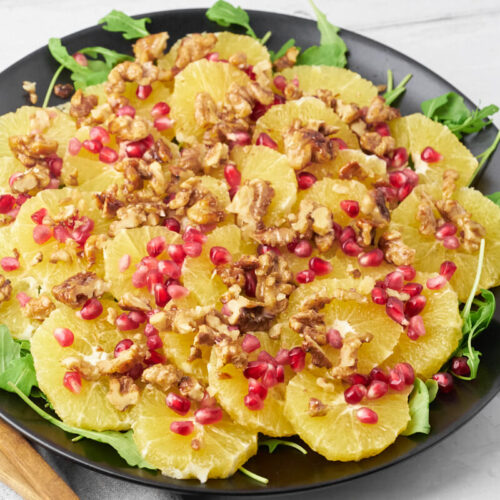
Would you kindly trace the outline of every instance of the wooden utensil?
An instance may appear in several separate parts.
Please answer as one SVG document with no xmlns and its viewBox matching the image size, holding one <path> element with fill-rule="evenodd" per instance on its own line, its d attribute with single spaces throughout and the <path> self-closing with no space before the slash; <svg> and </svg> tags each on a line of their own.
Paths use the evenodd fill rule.
<svg viewBox="0 0 500 500">
<path fill-rule="evenodd" d="M 55 472 L 25 439 L 16 431 L 2 420 L 0 420 L 0 480 L 10 487 L 26 500 L 78 500 L 77 496 L 73 491 Z"/>
</svg>

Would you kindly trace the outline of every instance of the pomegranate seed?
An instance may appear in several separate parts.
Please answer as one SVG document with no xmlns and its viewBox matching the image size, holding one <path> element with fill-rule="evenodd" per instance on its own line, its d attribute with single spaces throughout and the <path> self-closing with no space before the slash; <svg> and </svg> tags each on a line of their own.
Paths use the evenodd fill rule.
<svg viewBox="0 0 500 500">
<path fill-rule="evenodd" d="M 72 56 L 77 63 L 82 66 L 86 66 L 88 65 L 88 61 L 85 55 L 81 53 L 77 52 Z"/>
<path fill-rule="evenodd" d="M 69 140 L 68 145 L 68 153 L 73 156 L 77 156 L 80 151 L 82 146 L 82 143 L 75 137 L 74 137 Z"/>
<path fill-rule="evenodd" d="M 310 256 L 312 252 L 313 248 L 311 242 L 307 240 L 301 240 L 296 244 L 294 249 L 293 252 L 294 254 L 301 258 L 306 258 Z"/>
<path fill-rule="evenodd" d="M 145 312 L 141 311 L 132 311 L 128 313 L 130 319 L 134 321 L 139 325 L 146 322 L 148 319 L 148 317 Z"/>
<path fill-rule="evenodd" d="M 144 368 L 142 364 L 135 364 L 127 373 L 127 375 L 131 377 L 132 379 L 136 380 L 141 377 L 142 374 L 144 370 Z"/>
<path fill-rule="evenodd" d="M 378 416 L 376 412 L 371 409 L 366 407 L 362 407 L 357 410 L 356 415 L 358 419 L 361 423 L 368 424 L 376 424 L 378 421 Z"/>
<path fill-rule="evenodd" d="M 279 149 L 277 144 L 269 135 L 265 133 L 261 133 L 258 137 L 256 141 L 256 145 L 260 145 L 268 147 L 275 150 Z"/>
<path fill-rule="evenodd" d="M 162 116 L 168 115 L 170 112 L 170 106 L 166 103 L 161 101 L 159 102 L 158 102 L 152 107 L 151 112 L 152 117 L 156 119 Z"/>
<path fill-rule="evenodd" d="M 18 259 L 14 257 L 5 257 L 0 260 L 0 264 L 3 270 L 7 272 L 13 271 L 19 268 L 20 264 Z"/>
<path fill-rule="evenodd" d="M 158 256 L 165 250 L 166 246 L 166 242 L 165 238 L 161 236 L 157 236 L 152 239 L 147 243 L 146 248 L 148 254 L 152 257 L 156 257 Z"/>
<path fill-rule="evenodd" d="M 410 318 L 409 323 L 407 330 L 407 336 L 412 340 L 416 340 L 420 337 L 424 335 L 426 331 L 425 329 L 424 322 L 422 316 L 418 315 L 415 315 Z"/>
<path fill-rule="evenodd" d="M 332 328 L 327 331 L 326 336 L 327 341 L 329 345 L 336 349 L 340 349 L 343 345 L 343 341 L 342 337 L 340 333 L 337 329 Z"/>
<path fill-rule="evenodd" d="M 97 154 L 102 150 L 103 146 L 101 142 L 97 140 L 94 140 L 90 139 L 92 140 L 87 140 L 83 141 L 82 145 L 85 149 L 94 154 Z"/>
<path fill-rule="evenodd" d="M 297 175 L 297 178 L 298 188 L 302 190 L 309 189 L 312 185 L 316 183 L 317 179 L 312 173 L 306 172 L 302 172 Z"/>
<path fill-rule="evenodd" d="M 215 246 L 210 249 L 209 255 L 211 261 L 215 266 L 226 264 L 232 261 L 232 257 L 230 253 L 226 248 L 219 246 Z"/>
<path fill-rule="evenodd" d="M 403 172 L 406 176 L 410 185 L 414 187 L 419 183 L 419 177 L 417 173 L 410 168 L 407 168 L 403 169 Z"/>
<path fill-rule="evenodd" d="M 295 239 L 291 242 L 287 244 L 287 248 L 289 252 L 293 253 L 298 243 L 298 240 L 294 238 Z"/>
<path fill-rule="evenodd" d="M 107 147 L 103 147 L 99 154 L 99 160 L 102 162 L 106 164 L 110 164 L 115 163 L 118 159 L 118 153 L 114 150 L 111 148 Z"/>
<path fill-rule="evenodd" d="M 153 291 L 155 299 L 155 302 L 158 307 L 164 307 L 169 301 L 171 297 L 170 296 L 167 287 L 162 283 L 158 283 L 154 285 L 154 291 Z"/>
<path fill-rule="evenodd" d="M 53 231 L 53 235 L 56 240 L 64 243 L 67 239 L 71 237 L 71 235 L 69 231 L 65 226 L 58 225 L 54 227 Z"/>
<path fill-rule="evenodd" d="M 223 419 L 223 413 L 221 408 L 217 407 L 211 408 L 208 407 L 197 410 L 194 414 L 196 422 L 203 425 L 208 425 L 216 423 Z"/>
<path fill-rule="evenodd" d="M 281 255 L 280 249 L 267 245 L 260 244 L 257 249 L 257 251 L 258 255 L 262 255 L 268 252 L 273 252 L 277 254 L 277 255 Z"/>
<path fill-rule="evenodd" d="M 171 258 L 175 263 L 180 264 L 183 262 L 186 255 L 183 249 L 183 246 L 178 244 L 170 244 L 167 248 L 168 253 Z"/>
<path fill-rule="evenodd" d="M 407 184 L 408 180 L 406 176 L 403 172 L 399 171 L 397 171 L 389 174 L 389 181 L 390 185 L 396 188 L 400 188 Z"/>
<path fill-rule="evenodd" d="M 410 194 L 414 187 L 409 184 L 405 184 L 404 186 L 398 189 L 397 195 L 398 201 L 402 201 Z"/>
<path fill-rule="evenodd" d="M 318 257 L 314 257 L 309 260 L 309 267 L 316 275 L 320 276 L 328 274 L 332 271 L 332 264 L 329 262 Z"/>
<path fill-rule="evenodd" d="M 457 268 L 456 264 L 454 262 L 450 261 L 445 261 L 441 264 L 439 274 L 449 281 L 451 279 Z"/>
<path fill-rule="evenodd" d="M 175 280 L 179 279 L 181 275 L 181 268 L 174 262 L 170 260 L 162 260 L 158 262 L 158 271 L 165 276 L 166 276 Z"/>
<path fill-rule="evenodd" d="M 180 285 L 176 284 L 171 284 L 167 286 L 167 292 L 170 297 L 175 300 L 176 299 L 180 299 L 188 295 L 190 292 L 188 289 Z"/>
<path fill-rule="evenodd" d="M 279 91 L 283 92 L 287 84 L 287 81 L 285 77 L 281 75 L 279 75 L 274 78 L 273 82 L 275 86 Z"/>
<path fill-rule="evenodd" d="M 414 267 L 410 265 L 401 265 L 396 268 L 396 271 L 402 273 L 405 281 L 410 281 L 414 279 L 416 275 L 416 271 Z"/>
<path fill-rule="evenodd" d="M 408 154 L 406 148 L 402 147 L 395 149 L 389 161 L 389 166 L 393 168 L 400 168 L 404 166 L 407 162 L 408 160 Z"/>
<path fill-rule="evenodd" d="M 247 367 L 244 371 L 244 377 L 249 378 L 258 379 L 264 375 L 268 367 L 268 363 L 264 361 L 256 360 L 258 361 L 253 361 L 249 362 Z"/>
<path fill-rule="evenodd" d="M 25 307 L 28 302 L 32 299 L 30 296 L 23 292 L 19 292 L 16 296 L 16 298 L 18 301 L 20 305 L 20 307 Z"/>
<path fill-rule="evenodd" d="M 454 385 L 453 381 L 453 377 L 448 373 L 444 372 L 439 372 L 431 377 L 438 383 L 439 390 L 443 393 L 448 393 L 452 391 Z"/>
<path fill-rule="evenodd" d="M 274 357 L 266 351 L 264 350 L 262 350 L 259 354 L 257 360 L 267 362 L 267 363 L 272 365 L 277 366 L 277 363 Z"/>
<path fill-rule="evenodd" d="M 218 62 L 220 61 L 218 52 L 213 52 L 208 54 L 204 57 L 208 60 L 212 62 Z"/>
<path fill-rule="evenodd" d="M 347 404 L 356 404 L 360 403 L 367 393 L 367 389 L 364 385 L 360 384 L 354 384 L 344 391 L 344 398 Z"/>
<path fill-rule="evenodd" d="M 315 278 L 315 276 L 316 276 L 314 271 L 307 269 L 309 270 L 304 270 L 297 273 L 295 277 L 295 280 L 300 284 L 304 284 L 312 282 Z"/>
<path fill-rule="evenodd" d="M 349 240 L 355 240 L 356 238 L 356 234 L 354 230 L 351 226 L 346 226 L 342 231 L 339 240 L 341 244 L 342 244 Z"/>
<path fill-rule="evenodd" d="M 181 395 L 175 394 L 177 393 L 169 392 L 166 398 L 166 405 L 172 410 L 179 415 L 184 416 L 190 411 L 191 403 L 189 399 Z"/>
<path fill-rule="evenodd" d="M 384 305 L 386 304 L 388 299 L 388 295 L 385 289 L 378 287 L 374 287 L 371 292 L 372 301 L 376 304 L 380 305 Z"/>
<path fill-rule="evenodd" d="M 249 377 L 248 382 L 248 390 L 249 394 L 256 394 L 263 400 L 267 397 L 268 391 L 268 389 L 262 384 L 255 379 Z"/>
<path fill-rule="evenodd" d="M 382 122 L 380 123 L 379 123 L 374 126 L 374 130 L 380 135 L 383 136 L 390 136 L 390 131 L 389 127 L 386 123 Z"/>
<path fill-rule="evenodd" d="M 351 375 L 350 374 L 349 379 L 348 379 L 352 386 L 353 385 L 362 385 L 366 387 L 369 383 L 370 381 L 369 377 L 363 374 L 359 373 L 355 373 Z"/>
<path fill-rule="evenodd" d="M 145 327 L 144 331 L 144 335 L 147 337 L 154 335 L 157 335 L 159 332 L 154 326 L 148 323 Z"/>
<path fill-rule="evenodd" d="M 75 394 L 79 394 L 81 391 L 82 383 L 80 373 L 75 371 L 69 371 L 64 374 L 63 381 L 63 385 L 70 391 Z"/>
<path fill-rule="evenodd" d="M 40 224 L 41 225 L 36 225 L 33 229 L 33 238 L 35 242 L 36 243 L 40 245 L 43 244 L 49 240 L 52 236 L 52 230 L 50 227 Z"/>
<path fill-rule="evenodd" d="M 114 351 L 114 357 L 117 358 L 120 354 L 122 352 L 131 348 L 134 343 L 131 339 L 123 339 L 116 344 Z"/>
<path fill-rule="evenodd" d="M 358 215 L 360 210 L 358 201 L 353 200 L 343 200 L 339 203 L 341 208 L 349 217 L 354 218 Z"/>
<path fill-rule="evenodd" d="M 72 345 L 74 341 L 74 335 L 72 331 L 70 329 L 66 328 L 56 328 L 53 333 L 54 336 L 58 343 L 63 347 L 68 347 Z"/>
<path fill-rule="evenodd" d="M 385 277 L 384 281 L 385 287 L 394 290 L 399 291 L 403 288 L 404 282 L 404 276 L 402 272 L 398 271 L 395 271 L 390 273 Z"/>
<path fill-rule="evenodd" d="M 413 385 L 415 380 L 415 375 L 413 367 L 408 363 L 399 363 L 394 366 L 395 367 L 393 368 L 398 370 L 403 374 L 405 383 L 407 385 Z"/>
<path fill-rule="evenodd" d="M 186 256 L 195 258 L 196 257 L 200 256 L 202 252 L 202 244 L 196 241 L 191 241 L 184 243 L 182 246 L 183 250 L 186 255 Z"/>
<path fill-rule="evenodd" d="M 424 308 L 427 300 L 425 296 L 421 295 L 415 295 L 408 300 L 405 305 L 405 315 L 408 317 L 412 317 L 419 314 Z"/>
<path fill-rule="evenodd" d="M 32 221 L 36 223 L 37 224 L 42 224 L 44 218 L 47 214 L 48 213 L 46 208 L 42 208 L 32 214 L 31 217 Z"/>
<path fill-rule="evenodd" d="M 244 403 L 247 408 L 252 411 L 256 411 L 260 410 L 264 407 L 264 403 L 260 396 L 258 394 L 252 393 L 248 393 L 244 398 Z"/>
<path fill-rule="evenodd" d="M 454 357 L 452 360 L 451 371 L 456 375 L 466 377 L 470 376 L 471 372 L 470 368 L 467 362 L 469 360 L 464 355 L 460 357 Z"/>
<path fill-rule="evenodd" d="M 276 372 L 277 382 L 279 383 L 283 383 L 285 379 L 285 374 L 283 366 L 280 365 L 276 367 Z"/>
<path fill-rule="evenodd" d="M 244 131 L 238 131 L 230 135 L 234 138 L 233 139 L 234 144 L 241 146 L 251 145 L 251 137 L 249 133 Z"/>
<path fill-rule="evenodd" d="M 334 145 L 336 145 L 339 150 L 344 150 L 349 149 L 348 145 L 340 138 L 332 138 L 331 141 Z"/>
<path fill-rule="evenodd" d="M 143 100 L 147 99 L 153 90 L 151 85 L 138 85 L 137 89 L 136 90 L 136 95 L 138 99 Z"/>
<path fill-rule="evenodd" d="M 443 246 L 448 249 L 453 250 L 454 250 L 460 247 L 460 242 L 456 236 L 448 236 L 443 239 Z"/>
<path fill-rule="evenodd" d="M 102 314 L 103 310 L 103 306 L 97 298 L 89 298 L 85 303 L 79 313 L 80 317 L 85 320 L 92 320 L 98 317 Z"/>
<path fill-rule="evenodd" d="M 401 292 L 410 295 L 410 297 L 413 297 L 420 294 L 423 290 L 423 286 L 421 284 L 412 282 L 410 283 L 406 283 L 401 290 Z"/>
<path fill-rule="evenodd" d="M 384 371 L 380 368 L 378 367 L 374 367 L 371 371 L 369 375 L 369 379 L 372 381 L 381 381 L 386 383 L 388 382 L 388 378 Z"/>
<path fill-rule="evenodd" d="M 193 433 L 194 431 L 194 425 L 192 421 L 174 421 L 170 423 L 170 430 L 175 433 L 183 436 L 187 436 Z"/>
<path fill-rule="evenodd" d="M 389 317 L 396 322 L 404 326 L 408 325 L 408 322 L 405 317 L 404 312 L 404 306 L 403 302 L 399 299 L 392 296 L 388 298 L 386 305 L 386 312 Z"/>
<path fill-rule="evenodd" d="M 447 222 L 445 223 L 439 227 L 435 234 L 435 237 L 440 240 L 444 240 L 446 237 L 455 235 L 457 230 L 456 226 L 453 223 Z"/>
<path fill-rule="evenodd" d="M 385 395 L 388 391 L 388 385 L 386 382 L 379 380 L 373 380 L 368 387 L 367 392 L 367 399 L 377 399 Z"/>
<path fill-rule="evenodd" d="M 154 126 L 156 130 L 161 131 L 167 130 L 172 128 L 174 124 L 174 122 L 170 117 L 166 116 L 162 116 L 154 120 L 153 126 Z"/>
<path fill-rule="evenodd" d="M 91 140 L 96 140 L 102 144 L 106 144 L 110 142 L 110 138 L 109 134 L 107 130 L 100 126 L 96 126 L 96 127 L 91 128 L 89 135 Z"/>
<path fill-rule="evenodd" d="M 275 357 L 275 360 L 278 365 L 286 365 L 290 364 L 289 351 L 289 350 L 285 348 L 281 348 L 277 353 Z"/>
<path fill-rule="evenodd" d="M 428 279 L 426 283 L 427 288 L 431 290 L 435 290 L 442 289 L 447 284 L 447 280 L 444 276 L 438 275 L 438 276 L 431 278 Z"/>
<path fill-rule="evenodd" d="M 433 147 L 428 146 L 422 151 L 421 155 L 421 159 L 427 163 L 435 163 L 441 161 L 443 158 L 443 156 L 432 148 Z"/>
<path fill-rule="evenodd" d="M 383 262 L 384 256 L 383 252 L 377 248 L 367 252 L 363 252 L 357 255 L 358 261 L 361 266 L 366 267 L 378 267 Z"/>
<path fill-rule="evenodd" d="M 116 318 L 115 323 L 117 327 L 120 331 L 125 331 L 134 330 L 138 328 L 139 327 L 139 323 L 138 323 L 131 318 L 126 313 L 122 313 Z"/>
<path fill-rule="evenodd" d="M 244 291 L 247 296 L 251 297 L 255 297 L 257 285 L 257 279 L 255 273 L 255 271 L 251 270 L 249 271 L 245 271 L 245 280 Z"/>
<path fill-rule="evenodd" d="M 207 241 L 207 237 L 204 233 L 197 229 L 192 227 L 188 227 L 184 233 L 182 237 L 185 243 L 186 242 L 197 242 L 201 244 L 203 244 Z"/>
<path fill-rule="evenodd" d="M 158 270 L 156 269 L 152 269 L 148 271 L 146 278 L 146 284 L 150 293 L 154 293 L 154 289 L 157 284 L 164 284 L 164 278 L 163 274 Z"/>
<path fill-rule="evenodd" d="M 262 377 L 261 382 L 266 388 L 270 388 L 273 387 L 278 384 L 277 374 L 277 370 L 275 366 L 272 364 L 268 364 L 267 369 L 263 376 Z"/>
<path fill-rule="evenodd" d="M 344 253 L 349 256 L 354 257 L 358 256 L 363 250 L 360 245 L 359 246 L 357 242 L 352 239 L 348 239 L 348 240 L 341 244 L 341 248 Z M 370 258 L 373 259 L 373 257 Z"/>
<path fill-rule="evenodd" d="M 132 283 L 135 288 L 142 288 L 146 286 L 147 282 L 147 278 L 149 270 L 146 266 L 141 266 L 133 273 L 132 278 Z"/>
<path fill-rule="evenodd" d="M 401 370 L 395 367 L 389 371 L 388 378 L 388 384 L 391 389 L 398 391 L 404 390 L 405 384 L 405 373 Z"/>
<path fill-rule="evenodd" d="M 159 364 L 163 364 L 165 361 L 165 357 L 156 351 L 149 351 L 150 357 L 146 359 L 145 360 L 146 365 L 150 366 L 152 365 Z"/>
<path fill-rule="evenodd" d="M 135 117 L 136 111 L 134 107 L 130 105 L 125 105 L 116 110 L 115 114 L 118 116 L 129 116 L 133 118 Z"/>
<path fill-rule="evenodd" d="M 133 158 L 142 158 L 147 148 L 146 147 L 142 141 L 132 141 L 134 142 L 129 142 L 125 147 L 125 151 L 128 157 Z"/>
<path fill-rule="evenodd" d="M 59 157 L 55 155 L 55 156 L 48 159 L 48 164 L 51 176 L 55 178 L 56 178 L 60 177 L 63 165 L 63 160 Z M 54 180 L 55 182 L 55 179 L 51 179 Z"/>
<path fill-rule="evenodd" d="M 305 354 L 304 350 L 300 347 L 293 347 L 289 352 L 289 356 L 290 366 L 294 372 L 299 372 L 303 370 L 305 366 Z"/>
<path fill-rule="evenodd" d="M 256 336 L 247 333 L 243 338 L 242 344 L 242 348 L 244 352 L 250 353 L 261 347 L 261 344 L 259 340 Z"/>
<path fill-rule="evenodd" d="M 224 168 L 224 175 L 227 182 L 230 187 L 238 187 L 241 182 L 241 174 L 236 165 L 232 163 L 228 163 Z"/>
<path fill-rule="evenodd" d="M 130 255 L 126 254 L 125 254 L 120 258 L 118 267 L 120 272 L 124 272 L 130 267 L 131 259 Z"/>
</svg>

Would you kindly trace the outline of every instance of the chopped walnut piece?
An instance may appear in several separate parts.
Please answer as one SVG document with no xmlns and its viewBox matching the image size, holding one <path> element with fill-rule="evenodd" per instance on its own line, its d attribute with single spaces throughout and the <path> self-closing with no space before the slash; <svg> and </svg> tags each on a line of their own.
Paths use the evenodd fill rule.
<svg viewBox="0 0 500 500">
<path fill-rule="evenodd" d="M 202 440 L 198 438 L 193 438 L 191 441 L 191 448 L 196 451 L 198 451 L 202 448 L 203 444 Z"/>
<path fill-rule="evenodd" d="M 353 132 L 359 137 L 363 136 L 367 131 L 368 127 L 364 120 L 360 118 L 351 123 L 350 126 L 351 131 Z"/>
<path fill-rule="evenodd" d="M 211 126 L 218 122 L 217 108 L 212 96 L 206 92 L 201 92 L 196 95 L 195 99 L 194 108 L 194 115 L 197 122 L 200 126 L 205 127 Z"/>
<path fill-rule="evenodd" d="M 179 391 L 183 396 L 187 397 L 192 400 L 198 402 L 202 400 L 204 396 L 205 392 L 205 388 L 193 377 L 187 376 L 183 376 L 178 383 L 178 387 Z"/>
<path fill-rule="evenodd" d="M 201 34 L 197 33 L 193 33 L 183 38 L 178 49 L 175 65 L 176 69 L 183 69 L 190 63 L 201 59 L 211 52 L 217 41 L 216 35 L 212 33 Z"/>
<path fill-rule="evenodd" d="M 38 264 L 43 261 L 43 253 L 41 252 L 37 252 L 31 261 L 30 264 L 32 267 Z"/>
<path fill-rule="evenodd" d="M 248 354 L 241 348 L 241 343 L 228 338 L 225 338 L 219 342 L 215 351 L 216 355 L 216 368 L 219 369 L 228 364 L 232 364 L 237 368 L 245 369 L 248 362 Z"/>
<path fill-rule="evenodd" d="M 206 193 L 202 198 L 197 201 L 190 207 L 188 209 L 186 213 L 189 219 L 196 224 L 210 224 L 219 222 L 224 219 L 225 215 L 223 210 L 219 207 L 219 203 L 216 197 L 210 193 Z"/>
<path fill-rule="evenodd" d="M 291 46 L 286 52 L 283 56 L 274 61 L 273 66 L 275 71 L 279 72 L 285 70 L 283 69 L 292 67 L 296 64 L 298 55 L 299 55 L 299 51 L 296 46 Z"/>
<path fill-rule="evenodd" d="M 23 81 L 22 83 L 22 87 L 24 91 L 28 93 L 28 96 L 31 104 L 34 105 L 38 102 L 38 97 L 36 91 L 36 82 L 28 81 Z"/>
<path fill-rule="evenodd" d="M 372 124 L 386 122 L 396 118 L 400 116 L 400 112 L 395 108 L 393 108 L 385 104 L 385 99 L 380 96 L 375 96 L 368 107 L 365 118 L 367 124 Z"/>
<path fill-rule="evenodd" d="M 434 204 L 432 198 L 424 191 L 419 191 L 420 199 L 420 203 L 418 204 L 416 217 L 420 224 L 419 227 L 419 232 L 422 234 L 427 236 L 434 235 L 437 229 L 437 223 L 436 218 L 434 214 Z"/>
<path fill-rule="evenodd" d="M 274 247 L 283 246 L 293 242 L 295 238 L 296 234 L 294 230 L 290 228 L 286 227 L 271 227 L 262 230 L 258 230 L 253 233 L 252 237 L 260 243 Z"/>
<path fill-rule="evenodd" d="M 66 84 L 56 84 L 54 87 L 54 94 L 58 97 L 62 99 L 66 99 L 69 98 L 74 91 L 74 88 L 72 84 L 68 83 Z"/>
<path fill-rule="evenodd" d="M 369 342 L 373 339 L 373 335 L 370 333 L 359 334 L 361 333 L 349 333 L 343 340 L 343 344 L 340 350 L 340 360 L 338 365 L 330 369 L 329 373 L 334 378 L 339 378 L 344 379 L 356 372 L 358 358 L 358 351 L 362 344 Z"/>
<path fill-rule="evenodd" d="M 271 61 L 264 59 L 254 65 L 253 70 L 254 75 L 255 73 L 255 80 L 262 88 L 270 89 L 273 81 L 272 68 Z"/>
<path fill-rule="evenodd" d="M 109 290 L 109 284 L 100 278 L 95 273 L 89 272 L 81 272 L 70 277 L 60 284 L 52 287 L 52 293 L 57 300 L 74 308 L 81 307 L 89 298 L 100 298 L 103 294 Z"/>
<path fill-rule="evenodd" d="M 225 96 L 226 101 L 229 108 L 237 117 L 243 118 L 247 117 L 252 113 L 254 101 L 246 87 L 239 85 L 234 81 L 229 88 Z"/>
<path fill-rule="evenodd" d="M 339 179 L 345 179 L 349 180 L 355 178 L 362 180 L 366 178 L 367 176 L 363 169 L 359 163 L 355 161 L 350 161 L 339 169 L 338 175 Z"/>
<path fill-rule="evenodd" d="M 106 396 L 106 399 L 119 411 L 124 411 L 129 407 L 138 403 L 140 394 L 138 386 L 135 384 L 130 376 L 122 376 L 118 377 L 111 377 L 109 380 L 109 391 Z"/>
<path fill-rule="evenodd" d="M 335 103 L 335 111 L 339 116 L 345 123 L 350 124 L 360 118 L 361 114 L 359 106 L 353 103 L 349 104 L 344 102 L 339 99 L 337 99 Z"/>
<path fill-rule="evenodd" d="M 243 70 L 246 69 L 247 65 L 247 57 L 245 53 L 243 52 L 238 52 L 233 54 L 228 58 L 229 63 L 238 68 Z"/>
<path fill-rule="evenodd" d="M 388 155 L 392 151 L 393 151 L 396 145 L 395 139 L 390 136 L 382 136 L 376 132 L 364 132 L 360 137 L 360 144 L 362 149 L 367 152 L 375 154 L 380 157 Z"/>
<path fill-rule="evenodd" d="M 64 249 L 58 249 L 50 255 L 49 260 L 49 262 L 55 264 L 59 262 L 71 263 L 73 260 L 73 258 L 70 252 Z"/>
<path fill-rule="evenodd" d="M 22 314 L 29 319 L 42 320 L 46 319 L 55 308 L 55 306 L 47 295 L 42 295 L 37 298 L 32 298 L 25 306 L 21 308 Z"/>
<path fill-rule="evenodd" d="M 97 368 L 102 375 L 123 374 L 127 373 L 131 369 L 142 362 L 145 357 L 147 352 L 146 348 L 134 343 L 128 348 L 118 353 L 117 357 L 98 361 Z"/>
<path fill-rule="evenodd" d="M 254 100 L 264 105 L 269 105 L 273 104 L 274 100 L 274 94 L 271 90 L 264 87 L 260 85 L 256 82 L 250 82 L 247 87 L 247 91 Z"/>
<path fill-rule="evenodd" d="M 211 170 L 222 166 L 226 164 L 229 157 L 229 148 L 227 144 L 222 143 L 218 143 L 213 146 L 208 148 L 205 155 L 203 159 L 203 169 L 205 173 L 209 174 Z"/>
<path fill-rule="evenodd" d="M 183 374 L 174 365 L 170 364 L 165 365 L 163 364 L 155 364 L 145 369 L 141 377 L 142 381 L 153 385 L 165 393 L 178 384 Z"/>
<path fill-rule="evenodd" d="M 458 180 L 459 176 L 458 172 L 453 169 L 447 169 L 443 174 L 442 193 L 443 199 L 451 199 L 453 194 L 456 189 L 456 181 Z"/>
<path fill-rule="evenodd" d="M 302 97 L 303 93 L 299 88 L 294 82 L 288 82 L 285 87 L 283 91 L 284 96 L 287 101 L 300 99 Z"/>
<path fill-rule="evenodd" d="M 52 139 L 47 138 L 40 134 L 29 134 L 31 135 L 15 136 L 10 136 L 8 139 L 9 146 L 14 156 L 27 168 L 31 168 L 40 165 L 45 165 L 49 157 L 57 152 L 58 146 L 58 142 Z"/>
<path fill-rule="evenodd" d="M 305 351 L 311 355 L 311 362 L 313 366 L 320 367 L 324 367 L 329 369 L 333 366 L 331 362 L 316 340 L 313 337 L 313 330 L 306 326 L 303 333 L 303 341 L 302 346 Z"/>
<path fill-rule="evenodd" d="M 319 399 L 315 398 L 310 398 L 309 403 L 309 408 L 308 412 L 311 417 L 317 417 L 326 415 L 328 411 L 328 406 L 321 402 Z"/>
<path fill-rule="evenodd" d="M 2 303 L 9 300 L 11 296 L 12 290 L 12 286 L 10 280 L 6 279 L 3 275 L 0 274 L 0 303 Z"/>
<path fill-rule="evenodd" d="M 323 102 L 326 106 L 334 109 L 335 108 L 336 100 L 334 95 L 331 90 L 325 89 L 317 89 L 313 97 L 315 97 Z"/>
<path fill-rule="evenodd" d="M 376 226 L 372 221 L 365 219 L 359 219 L 356 221 L 356 225 L 359 230 L 359 235 L 358 233 L 357 241 L 361 247 L 367 247 L 371 246 L 373 240 L 375 235 Z"/>
<path fill-rule="evenodd" d="M 71 356 L 66 358 L 61 361 L 61 365 L 69 371 L 78 371 L 82 378 L 86 380 L 93 381 L 98 380 L 102 375 L 97 365 L 90 362 L 86 360 L 79 356 Z"/>
<path fill-rule="evenodd" d="M 81 90 L 77 90 L 71 99 L 70 104 L 70 115 L 77 120 L 77 125 L 80 125 L 86 117 L 88 117 L 92 109 L 96 107 L 98 103 L 98 97 L 95 95 L 89 95 L 85 96 Z"/>
<path fill-rule="evenodd" d="M 152 62 L 159 58 L 165 50 L 169 36 L 167 32 L 162 32 L 144 37 L 140 39 L 133 45 L 133 49 L 136 60 L 141 63 Z"/>
<path fill-rule="evenodd" d="M 416 251 L 408 246 L 402 241 L 402 237 L 400 233 L 396 231 L 391 231 L 389 232 L 385 232 L 381 237 L 379 241 L 379 248 L 383 251 L 386 261 L 397 266 L 404 265 L 410 265 L 413 263 Z"/>
<path fill-rule="evenodd" d="M 142 311 L 146 312 L 151 310 L 152 308 L 149 301 L 143 297 L 135 295 L 130 292 L 125 292 L 121 297 L 118 303 L 119 307 L 124 310 L 131 311 Z"/>
<path fill-rule="evenodd" d="M 21 194 L 27 194 L 44 189 L 49 185 L 51 178 L 49 168 L 42 166 L 36 166 L 13 178 L 11 182 L 11 188 L 14 193 Z"/>
<path fill-rule="evenodd" d="M 108 126 L 110 134 L 115 134 L 118 141 L 137 141 L 146 138 L 150 132 L 150 127 L 147 121 L 143 118 L 139 116 L 133 117 L 126 115 L 116 117 L 109 122 Z"/>
<path fill-rule="evenodd" d="M 167 207 L 165 203 L 161 202 L 139 202 L 134 204 L 124 206 L 118 209 L 116 213 L 118 220 L 111 223 L 109 230 L 109 235 L 114 236 L 120 229 L 140 227 L 145 225 L 156 226 L 160 224 L 163 218 L 167 216 Z"/>
<path fill-rule="evenodd" d="M 105 86 L 106 94 L 118 94 L 123 93 L 126 89 L 126 82 L 135 82 L 140 85 L 150 85 L 159 79 L 160 69 L 151 62 L 140 63 L 138 62 L 125 61 L 115 66 L 108 75 L 108 80 Z"/>
<path fill-rule="evenodd" d="M 90 235 L 86 241 L 84 245 L 84 253 L 86 260 L 87 258 L 88 266 L 89 267 L 93 266 L 97 260 L 99 251 L 103 250 L 109 238 L 104 234 L 100 234 L 98 235 Z"/>
</svg>

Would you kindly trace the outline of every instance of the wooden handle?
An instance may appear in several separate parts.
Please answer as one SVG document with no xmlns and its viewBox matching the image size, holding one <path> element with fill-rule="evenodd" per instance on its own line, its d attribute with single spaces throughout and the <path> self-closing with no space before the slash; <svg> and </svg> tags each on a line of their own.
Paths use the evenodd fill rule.
<svg viewBox="0 0 500 500">
<path fill-rule="evenodd" d="M 10 487 L 26 500 L 78 500 L 77 496 L 71 489 L 55 472 L 25 439 L 16 431 L 0 419 L 0 480 Z"/>
</svg>

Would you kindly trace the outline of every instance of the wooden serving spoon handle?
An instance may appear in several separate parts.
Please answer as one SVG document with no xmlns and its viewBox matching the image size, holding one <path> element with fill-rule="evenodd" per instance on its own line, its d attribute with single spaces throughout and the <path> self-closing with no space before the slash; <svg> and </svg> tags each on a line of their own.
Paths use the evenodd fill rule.
<svg viewBox="0 0 500 500">
<path fill-rule="evenodd" d="M 0 480 L 26 500 L 78 500 L 77 496 L 73 491 L 55 472 L 26 440 L 16 431 L 2 420 L 0 418 Z"/>
</svg>

